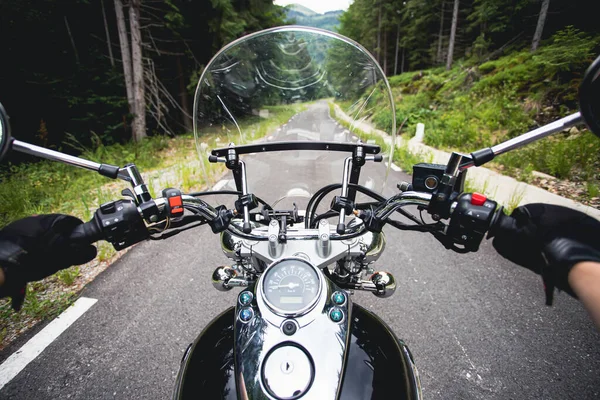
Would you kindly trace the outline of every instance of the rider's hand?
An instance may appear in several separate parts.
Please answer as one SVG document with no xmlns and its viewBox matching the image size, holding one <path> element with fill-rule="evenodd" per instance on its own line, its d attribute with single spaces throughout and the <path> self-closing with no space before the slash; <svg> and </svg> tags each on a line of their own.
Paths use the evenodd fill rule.
<svg viewBox="0 0 600 400">
<path fill-rule="evenodd" d="M 568 208 L 554 205 L 542 204 L 530 204 L 516 208 L 510 217 L 502 215 L 490 232 L 490 236 L 494 237 L 493 246 L 504 257 L 543 276 L 547 289 L 547 302 L 551 304 L 551 292 L 554 286 L 570 294 L 575 295 L 569 283 L 568 276 L 571 269 L 576 263 L 583 261 L 591 261 L 600 262 L 600 222 L 584 213 Z"/>
<path fill-rule="evenodd" d="M 69 236 L 75 227 L 82 223 L 80 219 L 67 215 L 51 214 L 24 218 L 8 225 L 0 231 L 0 263 L 4 276 L 4 282 L 0 288 L 0 297 L 11 295 L 16 291 L 24 287 L 27 282 L 40 280 L 62 269 L 91 261 L 97 254 L 96 248 L 90 244 L 77 244 L 70 240 Z"/>
</svg>

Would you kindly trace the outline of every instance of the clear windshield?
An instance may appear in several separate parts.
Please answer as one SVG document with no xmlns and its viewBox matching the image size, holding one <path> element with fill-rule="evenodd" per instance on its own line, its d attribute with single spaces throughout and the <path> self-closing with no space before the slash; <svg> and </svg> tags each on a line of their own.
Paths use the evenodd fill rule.
<svg viewBox="0 0 600 400">
<path fill-rule="evenodd" d="M 381 145 L 384 163 L 368 162 L 362 169 L 359 183 L 377 191 L 382 191 L 386 179 L 388 162 L 392 155 L 395 132 L 395 116 L 391 91 L 381 69 L 371 55 L 357 43 L 333 33 L 304 27 L 289 26 L 255 33 L 233 42 L 221 50 L 206 67 L 199 81 L 195 96 L 194 129 L 197 147 L 201 157 L 206 158 L 212 146 L 225 147 L 230 143 L 241 144 L 293 141 L 361 142 Z M 243 159 L 246 163 L 249 192 L 253 193 L 280 209 L 289 208 L 295 202 L 301 210 L 312 194 L 325 185 L 342 182 L 343 160 L 351 154 L 322 151 L 286 151 L 246 155 Z M 232 179 L 229 187 L 236 189 Z"/>
</svg>

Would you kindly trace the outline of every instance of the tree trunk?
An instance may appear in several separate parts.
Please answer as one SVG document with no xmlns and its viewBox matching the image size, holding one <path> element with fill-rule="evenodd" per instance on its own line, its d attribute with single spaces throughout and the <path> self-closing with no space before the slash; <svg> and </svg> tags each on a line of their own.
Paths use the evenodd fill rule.
<svg viewBox="0 0 600 400">
<path fill-rule="evenodd" d="M 132 72 L 131 53 L 125 19 L 123 11 L 123 5 L 121 0 L 114 0 L 117 23 L 121 53 L 125 82 L 129 111 L 131 114 L 135 114 L 135 105 L 133 95 L 133 83 Z"/>
<path fill-rule="evenodd" d="M 184 125 L 187 132 L 191 132 L 193 129 L 192 122 L 190 118 L 188 94 L 185 82 L 185 78 L 181 62 L 181 56 L 177 56 L 177 67 L 179 78 L 179 92 L 180 100 L 182 111 L 182 120 Z"/>
<path fill-rule="evenodd" d="M 395 48 L 395 56 L 394 71 L 394 75 L 397 75 L 398 59 L 399 48 L 400 30 L 400 22 L 398 22 L 397 31 L 396 43 Z"/>
<path fill-rule="evenodd" d="M 454 0 L 454 7 L 452 21 L 448 52 L 446 69 L 448 70 L 451 68 L 453 60 L 453 55 L 455 40 L 457 24 L 458 16 L 459 4 L 459 0 Z"/>
<path fill-rule="evenodd" d="M 146 131 L 146 122 L 145 117 L 146 109 L 144 79 L 144 72 L 142 60 L 142 44 L 140 28 L 140 14 L 141 0 L 131 0 L 129 12 L 132 50 L 133 93 L 135 107 L 134 111 L 133 130 L 133 140 L 137 142 L 147 136 Z"/>
<path fill-rule="evenodd" d="M 64 16 L 64 20 L 67 32 L 70 39 L 71 44 L 74 52 L 76 63 L 79 64 L 79 58 L 77 49 L 75 44 L 74 39 L 71 32 L 69 24 L 66 16 Z"/>
<path fill-rule="evenodd" d="M 384 75 L 386 76 L 388 75 L 387 68 L 387 30 L 384 30 L 384 35 L 383 54 L 383 65 Z"/>
<path fill-rule="evenodd" d="M 112 49 L 112 45 L 107 21 L 105 9 L 104 4 L 104 0 L 101 0 L 101 4 L 103 17 L 104 25 L 107 41 L 108 51 L 111 64 L 112 67 L 116 66 L 115 65 Z"/>
<path fill-rule="evenodd" d="M 550 0 L 543 0 L 539 16 L 535 33 L 532 41 L 531 52 L 535 52 L 537 49 L 541 40 L 542 35 L 545 22 L 547 15 Z"/>
<path fill-rule="evenodd" d="M 404 73 L 405 56 L 405 49 L 403 46 L 402 51 L 401 68 L 401 73 Z"/>
<path fill-rule="evenodd" d="M 445 1 L 442 1 L 441 7 L 440 22 L 440 26 L 438 38 L 438 42 L 437 53 L 436 62 L 440 63 L 443 62 L 442 51 L 443 34 L 444 22 L 444 11 Z"/>
<path fill-rule="evenodd" d="M 378 24 L 377 37 L 377 61 L 381 66 L 381 32 L 382 12 L 382 7 L 380 3 L 379 8 Z"/>
</svg>

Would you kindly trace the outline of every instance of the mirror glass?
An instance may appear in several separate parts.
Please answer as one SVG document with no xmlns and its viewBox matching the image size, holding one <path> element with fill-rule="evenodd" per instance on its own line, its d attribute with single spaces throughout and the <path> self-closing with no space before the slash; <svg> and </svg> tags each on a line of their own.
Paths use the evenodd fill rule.
<svg viewBox="0 0 600 400">
<path fill-rule="evenodd" d="M 5 111 L 1 103 L 0 104 L 0 160 L 3 158 L 7 151 L 10 144 L 10 129 L 8 116 Z"/>
<path fill-rule="evenodd" d="M 580 86 L 579 95 L 580 111 L 588 127 L 595 135 L 600 137 L 600 57 L 598 57 L 591 65 L 586 72 Z"/>
</svg>

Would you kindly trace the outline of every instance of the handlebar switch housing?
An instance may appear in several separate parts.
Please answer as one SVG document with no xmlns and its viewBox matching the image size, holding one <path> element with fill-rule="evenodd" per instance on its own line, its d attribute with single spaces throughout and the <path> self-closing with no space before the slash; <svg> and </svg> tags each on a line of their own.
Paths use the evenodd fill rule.
<svg viewBox="0 0 600 400">
<path fill-rule="evenodd" d="M 182 194 L 180 190 L 173 188 L 167 188 L 162 191 L 162 196 L 167 199 L 166 206 L 167 213 L 170 218 L 180 217 L 184 215 L 184 209 L 183 205 Z"/>
<path fill-rule="evenodd" d="M 112 244 L 116 250 L 120 250 L 146 239 L 150 235 L 134 201 L 124 199 L 102 204 L 95 214 L 94 219 L 103 232 L 103 238 Z"/>
<path fill-rule="evenodd" d="M 469 193 L 464 193 L 456 199 L 456 206 L 453 211 L 447 231 L 447 235 L 457 244 L 463 245 L 465 250 L 473 252 L 478 250 L 480 243 L 493 222 L 498 206 L 496 202 L 486 199 L 482 203 L 480 197 L 473 198 L 473 195 Z"/>
</svg>

